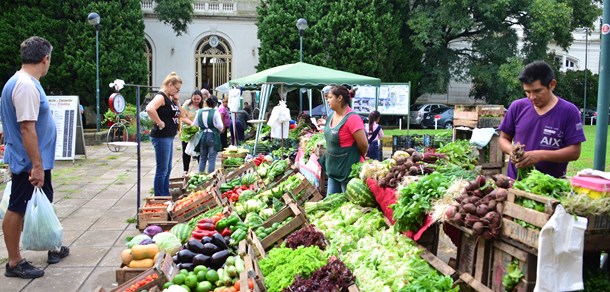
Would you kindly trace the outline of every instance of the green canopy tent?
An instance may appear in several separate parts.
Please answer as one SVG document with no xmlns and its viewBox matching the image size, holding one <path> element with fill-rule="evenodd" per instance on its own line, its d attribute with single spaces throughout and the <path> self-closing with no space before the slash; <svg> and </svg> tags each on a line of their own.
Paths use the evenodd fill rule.
<svg viewBox="0 0 610 292">
<path fill-rule="evenodd" d="M 327 85 L 339 85 L 362 86 L 366 85 L 379 87 L 381 84 L 381 79 L 328 68 L 300 62 L 292 64 L 288 64 L 275 67 L 244 77 L 228 81 L 230 86 L 240 87 L 243 89 L 256 89 L 261 88 L 260 101 L 261 108 L 259 112 L 258 120 L 263 120 L 266 111 L 269 98 L 274 85 L 302 88 L 320 88 Z M 258 123 L 254 152 L 255 153 L 262 124 Z M 311 110 L 311 90 L 308 91 L 310 112 Z"/>
</svg>

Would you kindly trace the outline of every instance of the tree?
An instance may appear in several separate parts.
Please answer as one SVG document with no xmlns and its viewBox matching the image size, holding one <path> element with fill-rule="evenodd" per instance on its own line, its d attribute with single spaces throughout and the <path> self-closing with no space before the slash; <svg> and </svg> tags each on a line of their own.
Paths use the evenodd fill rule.
<svg viewBox="0 0 610 292">
<path fill-rule="evenodd" d="M 100 104 L 102 113 L 107 107 L 107 97 L 113 92 L 107 85 L 115 79 L 124 79 L 127 83 L 146 84 L 147 64 L 144 54 L 145 40 L 140 1 L 131 0 L 92 2 L 83 0 L 63 1 L 39 1 L 18 0 L 14 1 L 4 1 L 0 6 L 0 32 L 3 36 L 0 40 L 0 87 L 20 68 L 19 45 L 23 40 L 33 35 L 37 35 L 48 39 L 54 46 L 52 54 L 51 67 L 47 76 L 40 80 L 48 95 L 79 95 L 82 105 L 93 106 L 96 102 L 96 86 L 95 29 L 85 21 L 88 13 L 96 11 L 101 17 L 101 28 L 99 32 Z M 135 101 L 134 89 L 125 89 L 122 93 L 131 104 Z"/>
<path fill-rule="evenodd" d="M 188 31 L 188 26 L 192 21 L 192 17 L 194 10 L 193 5 L 195 0 L 155 0 L 156 5 L 153 11 L 159 15 L 159 20 L 165 24 L 170 25 L 176 34 L 178 36 Z"/>
<path fill-rule="evenodd" d="M 507 95 L 514 91 L 511 86 L 515 82 L 501 83 L 506 77 L 499 74 L 514 70 L 519 58 L 525 63 L 545 57 L 548 44 L 553 41 L 565 50 L 572 42 L 572 31 L 578 27 L 591 27 L 594 21 L 600 13 L 600 9 L 596 6 L 597 0 L 591 1 L 567 0 L 562 1 L 548 0 L 517 0 L 495 1 L 477 0 L 455 1 L 415 1 L 413 3 L 413 9 L 408 19 L 409 26 L 414 32 L 409 38 L 423 54 L 423 77 L 420 83 L 422 92 L 444 92 L 450 78 L 472 80 L 474 84 L 471 94 L 477 98 L 486 98 L 488 102 L 501 103 L 513 97 Z M 517 26 L 522 31 L 523 48 L 518 48 Z"/>
<path fill-rule="evenodd" d="M 299 58 L 299 36 L 295 21 L 301 17 L 307 19 L 310 28 L 304 32 L 303 43 L 303 61 L 308 63 L 370 76 L 378 77 L 385 81 L 409 81 L 402 78 L 410 75 L 407 71 L 396 74 L 396 68 L 404 69 L 403 64 L 389 57 L 399 52 L 404 48 L 400 30 L 405 28 L 401 16 L 404 12 L 396 8 L 406 6 L 406 1 L 384 1 L 352 0 L 327 1 L 321 0 L 310 1 L 286 0 L 264 0 L 258 8 L 258 37 L 261 42 L 258 71 L 284 64 L 298 62 Z"/>
<path fill-rule="evenodd" d="M 557 85 L 554 91 L 555 94 L 574 104 L 579 108 L 584 108 L 584 80 L 586 74 L 587 76 L 587 109 L 596 108 L 597 102 L 597 98 L 599 75 L 593 73 L 589 70 L 583 70 L 577 71 L 569 70 L 565 72 L 556 72 Z"/>
</svg>

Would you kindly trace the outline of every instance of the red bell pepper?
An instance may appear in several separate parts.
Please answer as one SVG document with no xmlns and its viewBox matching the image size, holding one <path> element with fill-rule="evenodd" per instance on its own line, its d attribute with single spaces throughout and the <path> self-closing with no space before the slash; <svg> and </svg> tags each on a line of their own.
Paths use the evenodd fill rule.
<svg viewBox="0 0 610 292">
<path fill-rule="evenodd" d="M 198 223 L 197 226 L 198 229 L 203 230 L 216 230 L 215 224 L 213 223 Z"/>
<path fill-rule="evenodd" d="M 199 224 L 204 223 L 215 223 L 213 219 L 209 218 L 204 218 L 202 219 L 198 222 Z"/>
<path fill-rule="evenodd" d="M 230 236 L 232 232 L 231 231 L 228 227 L 224 229 L 223 229 L 220 234 L 224 237 L 229 236 Z"/>
</svg>

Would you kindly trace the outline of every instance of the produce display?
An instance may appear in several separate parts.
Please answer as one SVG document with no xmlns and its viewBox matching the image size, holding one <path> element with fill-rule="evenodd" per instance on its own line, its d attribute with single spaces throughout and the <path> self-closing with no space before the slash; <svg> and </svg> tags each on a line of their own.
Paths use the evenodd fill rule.
<svg viewBox="0 0 610 292">
<path fill-rule="evenodd" d="M 504 202 L 507 198 L 508 192 L 505 187 L 509 186 L 508 178 L 502 175 L 498 175 L 494 177 L 496 181 L 489 180 L 482 176 L 478 176 L 476 180 L 471 181 L 463 191 L 461 195 L 454 199 L 460 204 L 449 206 L 446 211 L 446 216 L 448 220 L 452 221 L 461 226 L 465 226 L 473 229 L 475 235 L 480 235 L 485 239 L 497 238 L 499 236 L 504 206 Z"/>
<path fill-rule="evenodd" d="M 279 292 L 293 284 L 296 275 L 300 275 L 308 278 L 311 274 L 327 264 L 327 256 L 316 246 L 310 247 L 299 247 L 295 249 L 281 247 L 272 249 L 265 258 L 259 261 L 260 268 L 264 276 L 265 285 L 268 292 Z"/>
<path fill-rule="evenodd" d="M 186 189 L 188 192 L 192 192 L 206 182 L 207 182 L 212 178 L 210 177 L 212 176 L 201 173 L 196 173 L 192 175 L 191 175 L 187 183 L 187 185 Z"/>
<path fill-rule="evenodd" d="M 189 195 L 174 202 L 173 210 L 174 214 L 182 210 L 183 208 L 191 206 L 193 202 L 197 201 L 209 196 L 209 193 L 205 190 L 198 190 L 200 191 L 191 192 Z"/>
</svg>

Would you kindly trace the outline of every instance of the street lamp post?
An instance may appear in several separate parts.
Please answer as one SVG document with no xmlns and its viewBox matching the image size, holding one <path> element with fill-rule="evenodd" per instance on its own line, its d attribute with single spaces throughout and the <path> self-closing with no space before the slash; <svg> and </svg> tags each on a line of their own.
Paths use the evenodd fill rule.
<svg viewBox="0 0 610 292">
<path fill-rule="evenodd" d="M 99 36 L 100 22 L 100 18 L 99 14 L 93 12 L 88 15 L 87 19 L 89 24 L 95 26 L 96 34 L 96 129 L 99 133 L 100 129 L 100 99 L 99 92 L 100 94 L 99 83 Z"/>
<path fill-rule="evenodd" d="M 296 27 L 298 28 L 300 40 L 300 48 L 299 53 L 300 51 L 300 57 L 299 62 L 302 62 L 303 55 L 302 57 L 303 36 L 304 32 L 308 27 L 307 19 L 301 18 L 296 21 Z M 300 89 L 299 90 L 299 112 L 302 112 L 302 93 Z"/>
<path fill-rule="evenodd" d="M 586 41 L 585 39 L 585 67 L 584 86 L 584 90 L 583 111 L 583 124 L 586 124 L 585 118 L 587 101 L 587 79 L 588 71 L 587 73 L 588 67 L 587 69 L 588 53 L 588 40 L 589 28 L 584 28 Z"/>
</svg>

